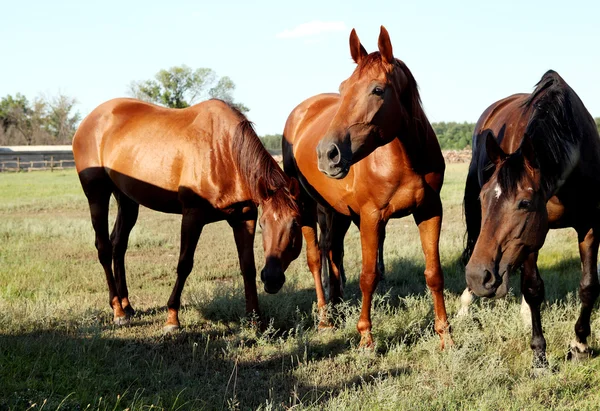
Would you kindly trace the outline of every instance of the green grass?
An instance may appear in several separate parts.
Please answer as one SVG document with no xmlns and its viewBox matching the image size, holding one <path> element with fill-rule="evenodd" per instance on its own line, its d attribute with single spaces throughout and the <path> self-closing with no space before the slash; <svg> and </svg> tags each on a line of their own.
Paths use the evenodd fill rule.
<svg viewBox="0 0 600 411">
<path fill-rule="evenodd" d="M 195 268 L 185 287 L 181 317 L 184 331 L 171 337 L 162 334 L 166 302 L 173 286 L 178 255 L 180 217 L 142 210 L 130 241 L 127 262 L 130 297 L 139 314 L 129 327 L 113 327 L 104 275 L 97 258 L 87 205 L 74 171 L 0 174 L 0 409 L 167 409 L 382 409 L 594 409 L 600 404 L 600 358 L 576 364 L 564 361 L 579 307 L 577 295 L 580 267 L 574 231 L 551 231 L 538 261 L 546 285 L 547 301 L 542 313 L 549 360 L 554 372 L 531 379 L 530 331 L 520 322 L 518 277 L 511 280 L 512 290 L 506 300 L 474 302 L 469 318 L 455 318 L 464 284 L 464 273 L 458 261 L 463 245 L 462 194 L 467 165 L 449 165 L 442 196 L 445 210 L 441 249 L 447 289 L 446 299 L 456 347 L 442 352 L 433 329 L 432 303 L 423 278 L 424 265 L 417 230 L 411 217 L 389 222 L 385 247 L 386 280 L 379 285 L 372 312 L 377 350 L 365 353 L 357 349 L 358 339 L 360 247 L 358 232 L 353 226 L 346 239 L 347 296 L 334 332 L 317 333 L 314 287 L 303 255 L 288 268 L 286 285 L 278 295 L 259 294 L 261 308 L 271 327 L 261 334 L 244 317 L 243 287 L 232 234 L 226 223 L 216 223 L 204 229 L 196 255 Z M 593 313 L 591 347 L 599 348 L 600 317 Z M 259 233 L 255 245 L 258 268 L 263 259 Z"/>
</svg>

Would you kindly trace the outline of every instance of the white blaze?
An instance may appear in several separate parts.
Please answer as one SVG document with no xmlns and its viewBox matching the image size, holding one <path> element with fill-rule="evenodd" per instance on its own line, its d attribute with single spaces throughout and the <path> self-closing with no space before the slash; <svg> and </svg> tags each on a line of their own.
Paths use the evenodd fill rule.
<svg viewBox="0 0 600 411">
<path fill-rule="evenodd" d="M 494 188 L 496 195 L 495 193 L 495 198 L 498 199 L 499 199 L 502 193 L 501 187 L 498 185 L 500 184 L 496 185 L 495 190 Z"/>
</svg>

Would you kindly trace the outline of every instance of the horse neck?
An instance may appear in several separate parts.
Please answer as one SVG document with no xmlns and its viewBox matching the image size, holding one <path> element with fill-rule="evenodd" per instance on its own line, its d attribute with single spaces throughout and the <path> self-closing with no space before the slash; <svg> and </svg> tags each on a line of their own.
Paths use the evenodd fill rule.
<svg viewBox="0 0 600 411">
<path fill-rule="evenodd" d="M 412 112 L 408 113 L 409 117 L 398 133 L 398 137 L 400 141 L 406 149 L 414 169 L 420 173 L 439 172 L 444 171 L 445 165 L 439 142 L 432 127 L 421 106 L 420 102 L 415 101 L 416 107 L 412 107 Z"/>
</svg>

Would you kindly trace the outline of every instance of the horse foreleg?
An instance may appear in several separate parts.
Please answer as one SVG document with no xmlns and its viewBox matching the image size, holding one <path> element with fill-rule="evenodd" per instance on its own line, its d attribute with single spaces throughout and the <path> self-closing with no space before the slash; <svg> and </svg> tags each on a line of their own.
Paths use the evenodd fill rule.
<svg viewBox="0 0 600 411">
<path fill-rule="evenodd" d="M 543 281 L 539 274 L 537 266 L 537 253 L 531 253 L 527 258 L 523 266 L 521 278 L 521 287 L 522 293 L 531 311 L 532 334 L 532 338 L 530 346 L 533 351 L 533 369 L 546 368 L 548 364 L 546 357 L 546 341 L 543 334 L 541 319 L 540 307 L 544 299 L 545 290 Z"/>
<path fill-rule="evenodd" d="M 587 337 L 591 334 L 590 321 L 591 313 L 596 300 L 600 292 L 600 288 L 597 271 L 597 259 L 600 237 L 596 236 L 593 227 L 585 232 L 579 233 L 579 248 L 582 265 L 582 275 L 579 290 L 579 296 L 582 304 L 580 314 L 575 326 L 576 339 L 571 344 L 571 355 L 575 358 L 589 356 L 590 350 L 587 344 Z"/>
<path fill-rule="evenodd" d="M 321 276 L 322 263 L 321 256 L 321 251 L 319 247 L 317 235 L 317 213 L 316 204 L 312 202 L 308 203 L 304 202 L 304 206 L 302 212 L 302 231 L 306 244 L 307 263 L 313 277 L 316 291 L 319 320 L 318 329 L 325 329 L 331 328 L 331 324 L 327 317 L 326 301 Z"/>
<path fill-rule="evenodd" d="M 362 295 L 362 301 L 361 312 L 357 326 L 358 331 L 361 335 L 360 348 L 373 348 L 374 344 L 371 331 L 372 330 L 371 313 L 372 297 L 380 278 L 377 263 L 380 229 L 381 225 L 385 224 L 380 218 L 380 213 L 378 209 L 372 212 L 365 212 L 361 209 L 360 232 L 362 255 L 362 268 L 360 278 L 360 287 Z"/>
<path fill-rule="evenodd" d="M 240 267 L 242 272 L 244 282 L 246 309 L 246 314 L 249 316 L 255 313 L 260 319 L 260 313 L 258 303 L 256 280 L 256 270 L 253 245 L 254 243 L 256 218 L 239 222 L 228 222 L 234 231 L 234 237 L 237 249 Z"/>
<path fill-rule="evenodd" d="M 442 219 L 442 209 L 440 200 L 437 194 L 429 198 L 436 200 L 419 208 L 414 214 L 415 221 L 419 229 L 421 243 L 425 259 L 425 271 L 424 273 L 427 285 L 431 292 L 433 298 L 435 318 L 434 327 L 441 340 L 441 348 L 444 349 L 446 344 L 451 345 L 453 344 L 450 334 L 450 327 L 447 318 L 444 297 L 444 279 L 439 256 L 439 242 Z"/>
<path fill-rule="evenodd" d="M 204 224 L 200 209 L 188 209 L 184 208 L 183 213 L 181 229 L 181 236 L 180 255 L 177 270 L 177 278 L 172 292 L 167 304 L 168 310 L 168 316 L 167 321 L 163 329 L 166 333 L 179 329 L 180 325 L 178 314 L 181 302 L 181 296 L 185 282 L 193 267 L 194 257 L 195 250 Z"/>
</svg>

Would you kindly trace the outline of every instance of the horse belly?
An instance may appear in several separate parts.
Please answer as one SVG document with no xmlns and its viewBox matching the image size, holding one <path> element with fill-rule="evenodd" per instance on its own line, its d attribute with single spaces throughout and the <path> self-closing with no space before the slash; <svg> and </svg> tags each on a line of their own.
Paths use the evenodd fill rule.
<svg viewBox="0 0 600 411">
<path fill-rule="evenodd" d="M 127 175 L 114 170 L 108 169 L 108 173 L 115 186 L 122 192 L 137 203 L 153 210 L 168 213 L 181 214 L 182 207 L 178 197 L 178 191 L 159 186 Z"/>
</svg>

